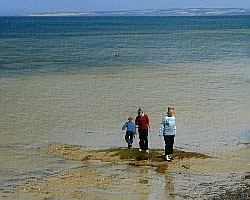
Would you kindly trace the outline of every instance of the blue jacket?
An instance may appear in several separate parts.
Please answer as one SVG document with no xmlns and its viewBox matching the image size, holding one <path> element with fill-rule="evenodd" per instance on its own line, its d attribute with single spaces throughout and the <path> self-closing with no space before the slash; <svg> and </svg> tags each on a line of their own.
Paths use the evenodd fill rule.
<svg viewBox="0 0 250 200">
<path fill-rule="evenodd" d="M 131 121 L 126 122 L 122 127 L 122 131 L 123 129 L 124 131 L 127 126 L 127 131 L 130 131 L 134 133 L 135 135 L 136 131 L 136 127 L 135 124 Z"/>
<path fill-rule="evenodd" d="M 165 136 L 170 135 L 175 135 L 176 133 L 176 123 L 175 118 L 174 116 L 170 117 L 169 116 L 165 116 L 165 117 L 162 121 L 160 128 L 159 136 L 160 135 L 164 134 L 163 135 Z"/>
</svg>

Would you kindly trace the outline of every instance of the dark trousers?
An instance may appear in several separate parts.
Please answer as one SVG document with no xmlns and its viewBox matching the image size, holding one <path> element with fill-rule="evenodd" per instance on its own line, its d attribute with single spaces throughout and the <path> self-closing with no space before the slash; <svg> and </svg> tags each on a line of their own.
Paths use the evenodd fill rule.
<svg viewBox="0 0 250 200">
<path fill-rule="evenodd" d="M 139 138 L 140 140 L 139 143 L 140 149 L 144 150 L 148 150 L 148 129 L 140 129 L 138 130 L 139 134 Z"/>
<path fill-rule="evenodd" d="M 173 150 L 174 138 L 176 136 L 172 135 L 167 135 L 169 136 L 164 136 L 165 144 L 165 155 L 168 155 L 173 154 Z"/>
<path fill-rule="evenodd" d="M 131 131 L 127 131 L 125 137 L 126 142 L 128 143 L 128 147 L 131 147 L 133 142 L 134 133 Z"/>
</svg>

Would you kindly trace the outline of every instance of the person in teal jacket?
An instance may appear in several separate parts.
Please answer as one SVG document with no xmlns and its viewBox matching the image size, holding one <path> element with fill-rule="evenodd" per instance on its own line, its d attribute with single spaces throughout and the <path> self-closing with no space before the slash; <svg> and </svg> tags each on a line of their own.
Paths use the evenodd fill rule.
<svg viewBox="0 0 250 200">
<path fill-rule="evenodd" d="M 165 146 L 165 156 L 167 161 L 169 162 L 173 161 L 172 160 L 171 154 L 173 154 L 173 148 L 174 140 L 176 133 L 176 122 L 175 118 L 173 114 L 174 114 L 174 108 L 172 108 L 168 107 L 168 112 L 167 114 L 162 121 L 160 128 L 159 136 L 164 136 Z"/>
</svg>

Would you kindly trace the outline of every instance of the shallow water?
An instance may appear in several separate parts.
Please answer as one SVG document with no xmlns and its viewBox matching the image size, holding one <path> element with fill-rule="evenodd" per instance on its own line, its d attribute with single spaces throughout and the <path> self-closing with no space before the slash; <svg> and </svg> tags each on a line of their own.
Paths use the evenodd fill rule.
<svg viewBox="0 0 250 200">
<path fill-rule="evenodd" d="M 176 111 L 177 125 L 176 147 L 189 151 L 195 151 L 207 153 L 220 150 L 245 147 L 243 143 L 249 143 L 249 125 L 248 121 L 249 107 L 249 83 L 245 79 L 246 74 L 244 68 L 233 73 L 224 70 L 221 65 L 216 65 L 216 72 L 203 69 L 204 65 L 191 64 L 187 67 L 179 66 L 161 66 L 152 70 L 136 68 L 129 68 L 118 71 L 111 70 L 85 71 L 75 74 L 68 74 L 33 76 L 20 76 L 2 79 L 1 86 L 3 107 L 2 111 L 1 148 L 1 158 L 4 162 L 1 166 L 2 180 L 9 180 L 32 174 L 42 174 L 51 169 L 63 168 L 70 163 L 64 163 L 57 159 L 34 152 L 35 148 L 53 143 L 64 143 L 81 145 L 96 149 L 126 146 L 124 137 L 121 133 L 121 127 L 126 120 L 128 116 L 136 117 L 136 110 L 140 107 L 148 114 L 153 128 L 153 133 L 149 135 L 150 148 L 163 148 L 163 139 L 158 136 L 158 132 L 161 120 L 165 113 L 167 106 L 174 106 Z M 215 67 L 212 62 L 204 68 Z M 133 147 L 138 147 L 138 139 L 136 139 Z M 195 72 L 190 72 L 191 66 Z M 129 72 L 130 76 L 125 76 Z"/>
<path fill-rule="evenodd" d="M 126 146 L 121 128 L 129 116 L 136 117 L 136 111 L 140 107 L 148 114 L 154 131 L 149 137 L 150 148 L 163 148 L 163 139 L 158 136 L 159 126 L 168 106 L 175 107 L 177 123 L 177 132 L 175 147 L 188 151 L 196 151 L 209 154 L 220 150 L 240 148 L 249 143 L 250 133 L 249 113 L 250 109 L 249 97 L 250 97 L 249 21 L 247 16 L 231 18 L 216 17 L 200 18 L 155 18 L 36 18 L 0 18 L 1 33 L 0 46 L 5 51 L 0 51 L 0 128 L 0 187 L 10 184 L 17 179 L 33 176 L 39 176 L 75 165 L 51 156 L 43 155 L 34 151 L 38 147 L 54 143 L 78 144 L 96 149 Z M 138 147 L 138 139 L 134 142 L 134 147 Z"/>
<path fill-rule="evenodd" d="M 227 193 L 225 192 L 235 190 L 243 186 L 247 183 L 243 180 L 245 175 L 244 173 L 228 174 L 204 174 L 182 173 L 170 173 L 161 176 L 157 175 L 158 176 L 153 176 L 150 182 L 154 185 L 155 189 L 149 196 L 146 200 L 161 199 L 176 199 L 174 200 L 183 199 L 209 199 L 216 198 L 220 194 Z"/>
</svg>

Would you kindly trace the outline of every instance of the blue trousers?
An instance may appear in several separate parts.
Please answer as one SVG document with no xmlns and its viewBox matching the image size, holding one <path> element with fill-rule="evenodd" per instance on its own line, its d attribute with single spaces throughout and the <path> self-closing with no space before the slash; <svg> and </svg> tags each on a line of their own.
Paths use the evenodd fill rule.
<svg viewBox="0 0 250 200">
<path fill-rule="evenodd" d="M 125 137 L 126 142 L 128 143 L 128 147 L 131 147 L 132 146 L 134 133 L 131 131 L 127 131 Z"/>
</svg>

